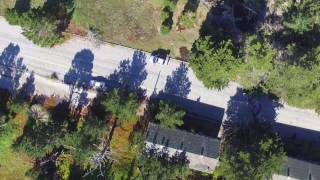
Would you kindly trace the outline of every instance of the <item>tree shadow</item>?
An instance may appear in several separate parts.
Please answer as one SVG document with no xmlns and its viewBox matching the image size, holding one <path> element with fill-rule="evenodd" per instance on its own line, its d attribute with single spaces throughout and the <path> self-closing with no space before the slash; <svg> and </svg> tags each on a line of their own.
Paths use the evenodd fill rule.
<svg viewBox="0 0 320 180">
<path fill-rule="evenodd" d="M 29 11 L 31 7 L 31 3 L 30 0 L 16 0 L 14 8 L 18 13 L 21 13 Z"/>
<path fill-rule="evenodd" d="M 145 94 L 144 90 L 142 90 L 141 86 L 143 82 L 147 77 L 147 72 L 145 68 L 146 64 L 146 56 L 144 52 L 139 51 L 135 51 L 132 58 L 132 62 L 128 59 L 121 61 L 119 66 L 118 69 L 113 72 L 107 79 L 108 82 L 110 82 L 109 85 L 111 84 L 112 88 L 122 88 L 126 89 L 130 91 L 136 92 L 141 95 Z"/>
<path fill-rule="evenodd" d="M 16 95 L 18 88 L 20 84 L 20 79 L 22 75 L 26 69 L 26 67 L 23 63 L 23 59 L 17 57 L 20 51 L 20 47 L 17 45 L 12 44 L 14 43 L 10 43 L 4 50 L 1 55 L 0 58 L 0 87 L 8 90 L 12 95 Z"/>
<path fill-rule="evenodd" d="M 188 1 L 184 7 L 183 13 L 190 12 L 196 12 L 199 6 L 200 0 L 188 0 Z"/>
<path fill-rule="evenodd" d="M 83 49 L 75 55 L 74 59 L 72 60 L 72 64 L 70 69 L 69 69 L 68 73 L 66 73 L 64 77 L 64 81 L 65 83 L 78 88 L 89 88 L 90 82 L 92 78 L 92 73 L 94 56 L 90 49 Z"/>
<path fill-rule="evenodd" d="M 58 32 L 62 32 L 66 30 L 69 24 L 72 17 L 72 15 L 74 11 L 74 0 L 46 0 L 43 5 L 44 6 L 40 7 L 31 8 L 31 0 L 17 0 L 13 9 L 19 13 L 25 13 L 30 12 L 35 14 L 36 15 L 41 17 L 45 17 L 56 22 Z"/>
<path fill-rule="evenodd" d="M 34 94 L 35 90 L 35 82 L 34 84 L 35 80 L 34 74 L 33 70 L 30 75 L 28 76 L 30 77 L 27 77 L 26 81 L 22 86 L 19 91 L 19 96 L 25 99 L 29 99 L 29 101 Z"/>
<path fill-rule="evenodd" d="M 56 18 L 54 19 L 58 20 L 58 30 L 61 32 L 65 30 L 67 28 L 72 17 L 72 15 L 74 11 L 74 0 L 46 0 L 41 10 L 43 14 L 44 14 L 49 18 Z"/>
<path fill-rule="evenodd" d="M 188 67 L 185 63 L 181 63 L 179 67 L 173 72 L 171 76 L 167 76 L 167 79 L 164 90 L 165 93 L 173 95 L 178 96 L 185 98 L 187 97 L 191 90 L 191 82 L 189 81 L 188 74 Z"/>
<path fill-rule="evenodd" d="M 151 55 L 154 56 L 164 59 L 166 59 L 169 54 L 170 54 L 170 50 L 169 49 L 165 49 L 159 48 L 157 49 L 153 51 L 152 51 Z"/>
<path fill-rule="evenodd" d="M 235 95 L 231 97 L 228 103 L 228 108 L 226 112 L 227 117 L 227 121 L 230 121 L 241 126 L 242 125 L 247 125 L 251 121 L 255 119 L 273 124 L 274 124 L 277 116 L 277 109 L 282 107 L 282 104 L 279 103 L 277 99 L 271 97 L 271 95 L 266 94 L 259 90 L 247 91 L 241 90 L 243 89 L 238 88 Z"/>
<path fill-rule="evenodd" d="M 58 123 L 59 124 L 64 124 L 62 123 L 69 120 L 70 111 L 69 107 L 70 103 L 66 100 L 63 100 L 57 104 L 51 111 L 51 116 L 54 122 Z"/>
<path fill-rule="evenodd" d="M 172 19 L 174 14 L 170 7 L 169 6 L 165 6 L 167 7 L 164 7 L 163 12 L 165 12 L 169 15 L 168 16 L 162 23 L 162 26 L 168 27 L 171 31 L 171 29 L 173 25 L 173 19 Z"/>
<path fill-rule="evenodd" d="M 257 31 L 265 19 L 266 15 L 266 0 L 250 0 L 246 1 L 238 0 L 227 0 L 218 2 L 215 6 L 212 6 L 207 15 L 207 16 L 200 29 L 200 37 L 209 36 L 217 36 L 221 39 L 227 38 L 231 38 L 235 42 L 241 43 L 244 39 L 244 35 L 247 33 L 251 33 Z"/>
</svg>

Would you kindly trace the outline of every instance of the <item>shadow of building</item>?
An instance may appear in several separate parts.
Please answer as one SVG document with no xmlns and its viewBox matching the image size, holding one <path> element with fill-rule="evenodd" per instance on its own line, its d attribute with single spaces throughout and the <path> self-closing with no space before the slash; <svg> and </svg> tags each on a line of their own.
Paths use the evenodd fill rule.
<svg viewBox="0 0 320 180">
<path fill-rule="evenodd" d="M 188 131 L 192 131 L 199 134 L 203 134 L 207 136 L 213 137 L 217 137 L 225 113 L 223 108 L 218 107 L 203 103 L 198 101 L 194 101 L 189 99 L 178 96 L 173 95 L 162 92 L 158 93 L 160 94 L 155 94 L 150 97 L 151 101 L 161 100 L 165 100 L 173 102 L 179 107 L 183 109 L 186 113 L 184 120 L 184 124 L 181 128 Z"/>
</svg>

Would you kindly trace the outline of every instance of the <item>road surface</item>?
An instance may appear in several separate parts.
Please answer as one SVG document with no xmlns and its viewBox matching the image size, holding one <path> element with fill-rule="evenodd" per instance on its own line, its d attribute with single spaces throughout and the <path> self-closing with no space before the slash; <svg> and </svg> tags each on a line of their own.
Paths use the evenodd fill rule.
<svg viewBox="0 0 320 180">
<path fill-rule="evenodd" d="M 116 45 L 105 44 L 98 47 L 94 46 L 91 42 L 79 37 L 74 37 L 63 44 L 53 48 L 42 48 L 35 45 L 24 37 L 21 33 L 21 29 L 17 26 L 10 26 L 3 17 L 0 17 L 0 53 L 11 43 L 17 44 L 20 48 L 19 57 L 22 57 L 24 62 L 29 70 L 35 71 L 37 78 L 43 78 L 40 80 L 36 80 L 36 89 L 48 93 L 56 90 L 50 87 L 48 83 L 53 81 L 45 81 L 43 77 L 48 77 L 55 71 L 62 81 L 64 76 L 69 70 L 76 53 L 84 49 L 90 50 L 94 55 L 92 72 L 93 76 L 102 76 L 106 77 L 113 73 L 118 67 L 121 61 L 127 59 L 132 59 L 133 55 L 136 50 Z M 230 103 L 230 99 L 236 95 L 239 85 L 233 82 L 226 88 L 220 91 L 212 89 L 207 89 L 195 76 L 191 69 L 189 69 L 187 76 L 191 84 L 190 91 L 187 95 L 187 99 L 200 102 L 221 108 L 226 112 Z M 292 107 L 282 103 L 282 107 L 276 110 L 276 122 L 287 125 L 316 131 L 320 131 L 320 117 L 312 110 L 301 109 Z M 168 65 L 163 65 L 147 62 L 145 67 L 147 71 L 147 77 L 143 82 L 142 87 L 146 89 L 149 96 L 155 89 L 158 91 L 163 90 L 167 81 L 167 77 L 172 75 L 173 72 L 180 66 L 181 62 L 176 60 L 171 60 Z M 56 88 L 60 95 L 67 89 L 64 84 L 62 89 Z M 245 104 L 248 102 L 242 102 L 237 105 Z M 147 60 L 150 54 L 146 52 Z M 247 113 L 242 113 L 243 118 Z M 263 102 L 260 108 L 264 108 Z M 56 83 L 55 87 L 60 87 Z M 226 114 L 223 118 L 226 119 Z"/>
</svg>

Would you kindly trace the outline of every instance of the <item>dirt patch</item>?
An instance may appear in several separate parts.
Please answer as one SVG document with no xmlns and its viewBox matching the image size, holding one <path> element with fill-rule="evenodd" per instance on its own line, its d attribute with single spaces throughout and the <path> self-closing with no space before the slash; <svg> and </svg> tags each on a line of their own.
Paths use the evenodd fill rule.
<svg viewBox="0 0 320 180">
<path fill-rule="evenodd" d="M 77 26 L 75 22 L 71 21 L 69 24 L 69 25 L 66 30 L 66 32 L 67 32 L 81 36 L 85 36 L 87 35 L 87 31 L 83 28 L 81 26 Z"/>
</svg>

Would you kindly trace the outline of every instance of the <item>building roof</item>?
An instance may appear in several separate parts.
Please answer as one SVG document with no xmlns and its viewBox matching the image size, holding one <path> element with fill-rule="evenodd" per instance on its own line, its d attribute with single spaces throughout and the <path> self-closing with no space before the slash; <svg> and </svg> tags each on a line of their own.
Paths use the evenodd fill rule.
<svg viewBox="0 0 320 180">
<path fill-rule="evenodd" d="M 146 141 L 149 142 L 184 151 L 217 159 L 219 155 L 220 143 L 218 139 L 194 134 L 184 131 L 176 129 L 168 129 L 162 128 L 158 125 L 151 123 L 149 123 L 148 129 L 146 135 Z"/>
<path fill-rule="evenodd" d="M 319 180 L 320 178 L 320 165 L 309 162 L 289 157 L 285 163 L 283 170 L 281 174 L 285 176 L 288 176 L 296 179 L 305 180 Z"/>
</svg>

